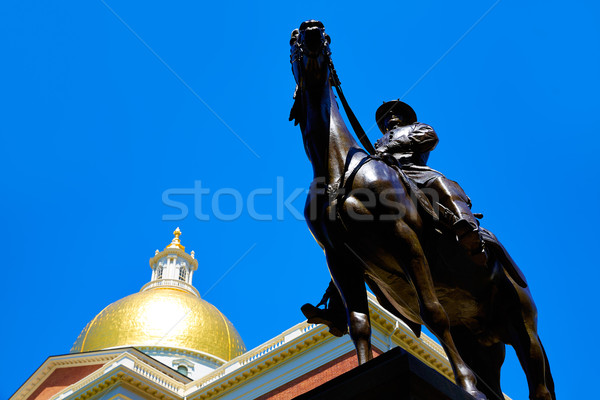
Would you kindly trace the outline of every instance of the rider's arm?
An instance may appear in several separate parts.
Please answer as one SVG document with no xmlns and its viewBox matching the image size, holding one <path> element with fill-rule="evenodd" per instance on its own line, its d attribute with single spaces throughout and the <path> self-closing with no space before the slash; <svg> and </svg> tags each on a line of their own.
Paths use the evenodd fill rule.
<svg viewBox="0 0 600 400">
<path fill-rule="evenodd" d="M 426 152 L 431 151 L 436 147 L 439 141 L 437 134 L 431 126 L 425 124 L 417 123 L 413 132 L 409 136 L 410 141 L 412 150 L 416 152 L 422 153 Z"/>
<path fill-rule="evenodd" d="M 431 126 L 420 123 L 416 123 L 411 125 L 400 128 L 392 132 L 390 137 L 385 137 L 377 141 L 376 146 L 377 152 L 382 153 L 413 152 L 421 153 L 433 150 L 436 146 L 439 140 L 436 133 Z"/>
</svg>

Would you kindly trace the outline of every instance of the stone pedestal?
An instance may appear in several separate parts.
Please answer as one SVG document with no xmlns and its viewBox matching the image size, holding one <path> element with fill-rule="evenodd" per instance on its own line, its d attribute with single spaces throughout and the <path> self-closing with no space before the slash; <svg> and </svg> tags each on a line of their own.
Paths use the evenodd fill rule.
<svg viewBox="0 0 600 400">
<path fill-rule="evenodd" d="M 308 392 L 295 398 L 295 400 L 369 399 L 420 400 L 474 400 L 471 396 L 433 369 L 429 367 L 402 349 L 397 347 L 363 365 L 351 370 Z"/>
</svg>

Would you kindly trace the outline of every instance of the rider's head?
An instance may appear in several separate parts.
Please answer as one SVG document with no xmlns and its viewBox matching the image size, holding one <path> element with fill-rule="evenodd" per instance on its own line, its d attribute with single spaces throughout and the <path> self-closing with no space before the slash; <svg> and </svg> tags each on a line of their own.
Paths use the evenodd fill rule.
<svg viewBox="0 0 600 400">
<path fill-rule="evenodd" d="M 393 101 L 385 102 L 376 110 L 376 122 L 382 132 L 383 133 L 400 126 L 409 125 L 417 121 L 417 117 L 415 111 L 407 104 L 399 100 L 395 100 Z"/>
</svg>

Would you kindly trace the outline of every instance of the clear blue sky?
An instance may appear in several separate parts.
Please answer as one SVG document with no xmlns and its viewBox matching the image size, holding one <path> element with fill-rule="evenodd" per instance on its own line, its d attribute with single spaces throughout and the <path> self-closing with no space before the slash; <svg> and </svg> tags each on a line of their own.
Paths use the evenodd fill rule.
<svg viewBox="0 0 600 400">
<path fill-rule="evenodd" d="M 441 140 L 429 163 L 463 185 L 487 226 L 498 235 L 525 272 L 539 310 L 539 329 L 551 362 L 559 399 L 584 398 L 596 374 L 598 352 L 595 344 L 598 267 L 596 244 L 600 187 L 597 173 L 600 115 L 598 111 L 600 15 L 597 3 L 590 1 L 501 1 L 474 27 L 494 1 L 344 2 L 264 2 L 122 2 L 109 0 L 80 2 L 4 1 L 0 19 L 1 51 L 0 108 L 1 232 L 4 283 L 1 297 L 4 308 L 1 398 L 9 397 L 49 355 L 67 353 L 82 328 L 106 305 L 136 291 L 151 278 L 148 259 L 171 240 L 173 228 L 181 226 L 183 244 L 195 251 L 200 265 L 194 285 L 233 322 L 251 349 L 303 319 L 298 307 L 306 301 L 318 301 L 329 279 L 321 251 L 302 222 L 286 208 L 277 219 L 277 181 L 284 199 L 309 185 L 312 171 L 302 146 L 299 129 L 287 121 L 294 85 L 289 63 L 289 33 L 305 19 L 321 19 L 332 38 L 333 59 L 350 102 L 365 128 L 372 127 L 374 110 L 382 101 L 400 97 L 435 64 L 439 62 L 404 98 L 416 109 L 420 121 L 433 125 Z M 503 390 L 515 399 L 527 399 L 525 378 L 511 349 L 503 371 Z M 180 212 L 162 201 L 164 191 L 193 188 L 196 181 L 210 191 L 198 206 L 190 194 L 169 197 L 189 206 L 188 216 L 178 221 L 164 220 Z M 263 188 L 253 205 L 258 213 L 274 215 L 271 221 L 256 220 L 246 211 L 250 192 Z M 236 214 L 234 190 L 241 194 L 242 215 L 227 222 L 210 211 L 215 200 L 223 216 Z M 291 203 L 302 210 L 304 194 Z M 374 141 L 380 136 L 375 128 L 368 133 Z M 194 215 L 209 214 L 208 222 Z"/>
</svg>

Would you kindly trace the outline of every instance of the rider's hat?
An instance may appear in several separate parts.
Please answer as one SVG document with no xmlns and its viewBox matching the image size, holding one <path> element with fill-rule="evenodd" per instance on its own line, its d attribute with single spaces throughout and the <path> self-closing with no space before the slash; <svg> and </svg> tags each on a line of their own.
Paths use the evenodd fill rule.
<svg viewBox="0 0 600 400">
<path fill-rule="evenodd" d="M 385 134 L 385 128 L 384 121 L 386 116 L 390 114 L 394 114 L 403 118 L 405 122 L 409 124 L 417 122 L 417 116 L 415 111 L 407 104 L 399 100 L 395 100 L 391 101 L 385 102 L 376 110 L 376 121 L 379 128 Z"/>
</svg>

